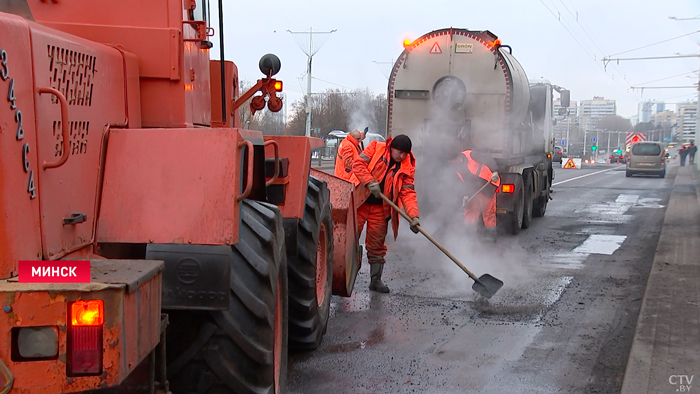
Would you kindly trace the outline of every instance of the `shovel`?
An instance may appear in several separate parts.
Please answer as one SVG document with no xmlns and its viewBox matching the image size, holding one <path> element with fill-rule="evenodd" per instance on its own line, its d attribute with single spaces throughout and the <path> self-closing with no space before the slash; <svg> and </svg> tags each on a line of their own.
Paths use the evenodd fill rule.
<svg viewBox="0 0 700 394">
<path fill-rule="evenodd" d="M 448 251 L 431 236 L 422 229 L 419 225 L 413 226 L 456 264 L 475 282 L 472 286 L 472 289 L 481 295 L 486 298 L 490 298 L 505 284 L 500 280 L 488 274 L 485 274 L 478 278 L 462 264 Z M 412 222 L 411 218 L 395 204 L 383 194 L 380 193 L 381 198 L 385 201 L 403 217 L 408 221 Z"/>
</svg>

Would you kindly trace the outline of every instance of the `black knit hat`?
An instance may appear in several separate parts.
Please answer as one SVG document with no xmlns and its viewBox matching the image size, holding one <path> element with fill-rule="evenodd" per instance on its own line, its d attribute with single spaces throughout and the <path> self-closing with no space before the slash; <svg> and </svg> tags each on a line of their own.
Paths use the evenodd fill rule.
<svg viewBox="0 0 700 394">
<path fill-rule="evenodd" d="M 391 148 L 394 148 L 406 153 L 411 153 L 412 143 L 409 137 L 405 135 L 401 134 L 393 138 L 391 144 Z"/>
</svg>

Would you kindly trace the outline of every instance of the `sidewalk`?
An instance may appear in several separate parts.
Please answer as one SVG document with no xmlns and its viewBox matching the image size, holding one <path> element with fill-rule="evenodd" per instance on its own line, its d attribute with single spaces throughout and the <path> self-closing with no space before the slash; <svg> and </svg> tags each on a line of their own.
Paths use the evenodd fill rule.
<svg viewBox="0 0 700 394">
<path fill-rule="evenodd" d="M 658 245 L 646 288 L 628 361 L 621 392 L 625 394 L 652 393 L 700 393 L 700 189 L 700 179 L 695 167 L 686 166 L 674 168 L 677 170 Z"/>
</svg>

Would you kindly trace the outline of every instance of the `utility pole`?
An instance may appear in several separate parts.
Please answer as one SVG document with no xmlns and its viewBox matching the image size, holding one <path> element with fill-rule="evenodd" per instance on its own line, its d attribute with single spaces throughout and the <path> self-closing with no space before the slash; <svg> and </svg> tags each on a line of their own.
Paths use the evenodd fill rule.
<svg viewBox="0 0 700 394">
<path fill-rule="evenodd" d="M 302 40 L 297 39 L 297 43 L 307 56 L 307 77 L 306 112 L 306 128 L 305 135 L 309 138 L 311 135 L 311 90 L 312 68 L 312 58 L 318 51 L 325 41 L 316 47 L 313 44 L 313 35 L 315 34 L 323 36 L 327 36 L 338 30 L 336 29 L 324 32 L 314 31 L 312 27 L 308 31 L 294 32 L 288 29 L 286 30 L 295 37 L 302 37 Z M 308 49 L 305 42 L 306 35 L 308 35 Z"/>
<path fill-rule="evenodd" d="M 569 137 L 570 127 L 570 116 L 567 115 L 567 128 L 566 137 L 567 149 L 566 147 L 567 155 L 568 155 L 570 148 L 570 141 Z"/>
</svg>

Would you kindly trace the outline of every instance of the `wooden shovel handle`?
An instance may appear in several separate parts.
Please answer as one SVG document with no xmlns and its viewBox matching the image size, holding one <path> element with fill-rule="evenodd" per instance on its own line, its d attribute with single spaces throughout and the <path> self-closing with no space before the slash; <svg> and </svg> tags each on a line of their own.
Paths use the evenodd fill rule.
<svg viewBox="0 0 700 394">
<path fill-rule="evenodd" d="M 440 244 L 431 236 L 422 229 L 420 225 L 416 225 L 415 227 L 429 240 L 448 257 L 464 271 L 470 277 L 475 281 L 483 285 L 475 275 L 470 271 L 461 263 L 447 250 Z M 379 195 L 394 209 L 403 217 L 412 224 L 412 219 L 402 210 L 382 193 Z"/>
</svg>

